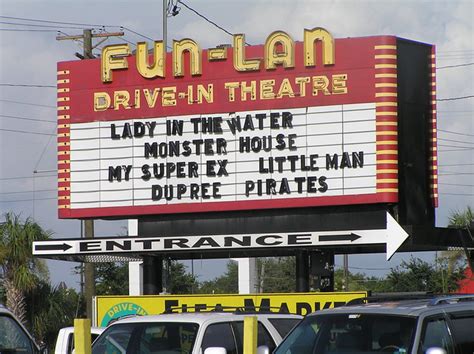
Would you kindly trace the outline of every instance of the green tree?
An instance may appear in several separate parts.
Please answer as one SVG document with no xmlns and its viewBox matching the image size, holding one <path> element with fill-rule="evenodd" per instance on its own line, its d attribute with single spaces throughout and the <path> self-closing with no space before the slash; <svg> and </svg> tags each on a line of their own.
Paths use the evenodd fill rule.
<svg viewBox="0 0 474 354">
<path fill-rule="evenodd" d="M 349 282 L 348 290 L 344 286 L 344 273 L 343 269 L 337 269 L 334 275 L 335 291 L 368 291 L 380 292 L 385 291 L 386 287 L 385 283 L 386 283 L 385 279 L 369 276 L 363 273 L 348 273 L 348 284 Z"/>
<path fill-rule="evenodd" d="M 197 280 L 195 276 L 187 272 L 185 266 L 181 263 L 177 261 L 171 261 L 170 268 L 170 290 L 169 290 L 171 294 L 189 294 L 193 293 L 198 290 L 198 284 Z"/>
<path fill-rule="evenodd" d="M 32 245 L 34 241 L 46 240 L 50 238 L 50 232 L 44 230 L 35 222 L 29 218 L 22 222 L 19 216 L 12 213 L 8 213 L 4 215 L 4 220 L 0 225 L 0 270 L 5 290 L 6 306 L 18 317 L 20 321 L 26 324 L 26 307 L 25 296 L 26 292 L 33 290 L 41 279 L 48 279 L 48 274 L 47 267 L 43 261 L 32 256 Z"/>
<path fill-rule="evenodd" d="M 95 263 L 96 289 L 97 295 L 127 295 L 129 292 L 129 284 L 128 263 L 124 262 L 104 262 L 104 263 Z"/>
<path fill-rule="evenodd" d="M 292 292 L 296 292 L 296 261 L 295 257 L 270 257 L 268 258 L 264 258 L 258 259 L 257 265 L 258 273 L 258 281 L 259 285 L 257 291 L 265 293 Z"/>
<path fill-rule="evenodd" d="M 204 294 L 227 294 L 238 293 L 238 267 L 237 263 L 233 261 L 229 261 L 227 264 L 227 270 L 225 274 L 212 280 L 203 282 L 198 290 L 199 293 Z"/>
<path fill-rule="evenodd" d="M 412 258 L 408 261 L 403 261 L 400 266 L 391 269 L 390 273 L 386 276 L 384 291 L 393 292 L 406 292 L 423 291 L 439 293 L 454 291 L 457 289 L 459 280 L 464 278 L 464 270 L 462 266 L 456 266 L 453 270 L 450 277 L 447 277 L 447 270 L 448 266 L 446 261 L 441 260 L 435 263 L 429 263 L 417 258 Z"/>
<path fill-rule="evenodd" d="M 74 318 L 78 317 L 79 313 L 84 311 L 85 304 L 82 298 L 74 289 L 70 289 L 59 286 L 51 286 L 50 282 L 41 281 L 34 290 L 28 293 L 26 299 L 29 317 L 29 321 L 32 325 L 32 332 L 37 340 L 43 342 L 51 349 L 54 345 L 59 329 L 65 327 L 73 325 Z"/>
<path fill-rule="evenodd" d="M 448 227 L 457 228 L 462 229 L 469 228 L 471 223 L 474 222 L 474 213 L 471 207 L 469 206 L 463 211 L 453 211 L 449 217 L 449 222 Z M 457 251 L 445 251 L 441 252 L 441 258 L 446 259 L 448 263 L 447 276 L 450 277 L 457 264 L 458 264 L 466 260 L 466 253 L 462 250 Z"/>
</svg>

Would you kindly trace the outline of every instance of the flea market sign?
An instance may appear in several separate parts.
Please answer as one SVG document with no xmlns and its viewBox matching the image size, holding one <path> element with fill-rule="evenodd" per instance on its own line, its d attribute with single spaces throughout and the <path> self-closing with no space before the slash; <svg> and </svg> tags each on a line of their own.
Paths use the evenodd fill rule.
<svg viewBox="0 0 474 354">
<path fill-rule="evenodd" d="M 162 41 L 137 43 L 135 53 L 129 43 L 105 46 L 100 59 L 58 63 L 58 161 L 59 215 L 63 218 L 146 215 L 151 214 L 241 210 L 314 206 L 398 202 L 397 158 L 396 37 L 388 36 L 336 39 L 323 28 L 304 30 L 304 42 L 295 42 L 286 32 L 278 31 L 269 35 L 264 45 L 246 46 L 244 34 L 233 35 L 233 45 L 203 50 L 191 39 L 173 41 L 172 53 L 166 53 Z"/>
</svg>

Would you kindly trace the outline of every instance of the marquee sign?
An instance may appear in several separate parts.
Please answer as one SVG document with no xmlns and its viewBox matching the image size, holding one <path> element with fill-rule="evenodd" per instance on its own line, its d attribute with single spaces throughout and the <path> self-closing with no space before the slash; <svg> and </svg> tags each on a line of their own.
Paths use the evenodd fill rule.
<svg viewBox="0 0 474 354">
<path fill-rule="evenodd" d="M 174 41 L 172 53 L 164 53 L 162 41 L 156 41 L 150 51 L 145 43 L 138 43 L 134 55 L 131 46 L 124 44 L 105 47 L 99 59 L 58 63 L 58 142 L 59 216 L 63 218 L 99 217 L 314 206 L 379 203 L 396 203 L 398 199 L 397 76 L 397 52 L 396 37 L 387 36 L 335 39 L 324 29 L 316 28 L 304 32 L 304 42 L 295 42 L 284 32 L 273 32 L 262 46 L 244 46 L 244 35 L 235 35 L 232 47 L 222 46 L 202 51 L 192 39 Z"/>
</svg>

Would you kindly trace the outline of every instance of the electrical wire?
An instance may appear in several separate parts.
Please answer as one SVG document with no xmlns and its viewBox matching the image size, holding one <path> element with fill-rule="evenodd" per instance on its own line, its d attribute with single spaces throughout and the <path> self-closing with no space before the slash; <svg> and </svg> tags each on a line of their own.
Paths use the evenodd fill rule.
<svg viewBox="0 0 474 354">
<path fill-rule="evenodd" d="M 200 13 L 199 12 L 188 5 L 181 0 L 176 0 L 178 1 L 176 2 L 181 4 L 189 10 L 196 14 L 197 15 L 202 18 L 206 21 L 213 25 L 227 34 L 231 36 L 233 36 L 233 34 L 205 16 Z M 246 45 L 251 45 L 247 42 L 245 42 Z"/>
<path fill-rule="evenodd" d="M 44 190 L 33 190 L 23 191 L 5 192 L 0 192 L 0 195 L 19 194 L 26 193 L 35 193 L 52 192 L 56 192 L 59 190 L 55 189 L 46 189 Z"/>
<path fill-rule="evenodd" d="M 443 138 L 439 137 L 438 140 L 442 141 L 446 141 L 459 143 L 468 144 L 474 144 L 474 142 L 459 141 L 457 140 Z M 460 145 L 459 147 L 461 147 Z"/>
<path fill-rule="evenodd" d="M 41 107 L 56 109 L 58 108 L 55 106 L 44 105 L 40 104 L 24 102 L 11 100 L 0 99 L 0 102 L 5 102 L 17 104 L 26 105 Z"/>
<path fill-rule="evenodd" d="M 25 84 L 18 84 L 4 83 L 0 83 L 0 86 L 20 87 L 26 87 L 43 88 L 57 88 L 57 86 L 53 85 L 43 85 Z"/>
<path fill-rule="evenodd" d="M 55 30 L 50 30 L 32 29 L 16 29 L 0 28 L 0 31 L 9 32 L 43 32 L 41 33 L 48 32 L 58 32 Z"/>
<path fill-rule="evenodd" d="M 460 100 L 465 99 L 474 98 L 474 95 L 470 95 L 468 96 L 456 97 L 440 99 L 437 99 L 437 101 L 449 101 Z"/>
<path fill-rule="evenodd" d="M 10 19 L 17 20 L 33 22 L 60 24 L 72 25 L 83 26 L 104 27 L 104 25 L 92 24 L 78 23 L 70 22 L 50 21 L 52 20 L 37 19 L 18 17 L 4 16 L 0 16 L 0 18 Z M 105 26 L 108 27 L 114 27 L 112 26 Z"/>
<path fill-rule="evenodd" d="M 470 63 L 467 63 L 455 65 L 452 65 L 440 67 L 435 68 L 438 70 L 450 68 L 453 68 L 462 67 L 474 65 L 474 62 Z"/>
<path fill-rule="evenodd" d="M 474 134 L 470 134 L 462 133 L 451 131 L 440 129 L 438 129 L 438 131 L 452 134 L 467 136 L 474 136 Z"/>
<path fill-rule="evenodd" d="M 55 136 L 56 134 L 45 133 L 39 132 L 35 132 L 19 130 L 9 129 L 0 128 L 0 131 L 12 132 L 17 133 L 31 134 L 38 135 Z"/>
<path fill-rule="evenodd" d="M 56 197 L 48 197 L 46 198 L 40 198 L 30 199 L 12 200 L 0 201 L 0 203 L 7 203 L 24 202 L 28 202 L 42 200 L 55 200 L 58 198 Z"/>
<path fill-rule="evenodd" d="M 33 24 L 21 23 L 17 23 L 0 21 L 0 24 L 12 25 L 21 26 L 31 27 L 50 28 L 58 28 L 77 29 L 86 29 L 83 27 L 79 27 L 61 26 L 43 25 Z"/>
<path fill-rule="evenodd" d="M 16 176 L 4 177 L 0 177 L 0 180 L 5 180 L 3 181 L 10 180 L 25 179 L 38 178 L 57 177 L 57 174 L 53 174 L 49 175 L 45 174 L 40 174 L 42 175 L 33 176 L 35 175 L 29 176 Z"/>
<path fill-rule="evenodd" d="M 31 121 L 42 122 L 46 123 L 57 124 L 57 122 L 56 121 L 46 120 L 30 118 L 14 116 L 6 115 L 1 115 L 0 113 L 0 117 L 8 118 L 13 119 L 24 120 Z"/>
</svg>

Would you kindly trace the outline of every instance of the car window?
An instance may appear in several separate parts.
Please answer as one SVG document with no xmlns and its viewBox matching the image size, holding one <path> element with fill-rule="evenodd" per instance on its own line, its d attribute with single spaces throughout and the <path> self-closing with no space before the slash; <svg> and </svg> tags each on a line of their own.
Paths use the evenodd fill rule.
<svg viewBox="0 0 474 354">
<path fill-rule="evenodd" d="M 281 346 L 276 350 L 274 354 L 302 354 L 325 353 L 338 353 L 342 352 L 361 353 L 388 352 L 409 353 L 416 323 L 416 319 L 408 317 L 353 313 L 355 314 L 341 314 L 310 316 L 301 322 L 288 336 Z"/>
<path fill-rule="evenodd" d="M 193 348 L 199 326 L 193 323 L 155 322 L 148 323 L 118 324 L 110 327 L 99 336 L 97 340 L 93 343 L 92 350 L 92 354 L 156 354 L 160 353 L 175 354 L 190 354 Z"/>
<path fill-rule="evenodd" d="M 203 354 L 206 348 L 213 347 L 221 347 L 225 348 L 228 354 L 238 354 L 237 351 L 234 335 L 230 323 L 226 322 L 222 323 L 212 324 L 207 327 L 204 335 L 201 347 Z"/>
<path fill-rule="evenodd" d="M 302 320 L 295 318 L 273 318 L 269 319 L 270 322 L 275 328 L 282 338 L 283 338 Z"/>
<path fill-rule="evenodd" d="M 31 354 L 35 353 L 35 350 L 31 341 L 31 340 L 21 327 L 12 317 L 4 315 L 0 315 L 0 353 L 20 353 Z"/>
<path fill-rule="evenodd" d="M 444 318 L 429 318 L 425 320 L 423 328 L 418 354 L 424 354 L 428 348 L 438 347 L 439 348 L 443 348 L 449 354 L 454 353 L 454 350 L 452 341 L 446 321 Z"/>
<path fill-rule="evenodd" d="M 266 328 L 261 322 L 258 322 L 257 333 L 257 346 L 267 346 L 271 352 L 276 348 L 276 344 Z M 243 321 L 238 321 L 231 323 L 234 329 L 235 335 L 237 341 L 238 349 L 239 353 L 243 353 L 243 349 L 244 323 Z"/>
<path fill-rule="evenodd" d="M 474 353 L 474 311 L 463 311 L 463 312 L 450 313 L 450 322 L 453 336 L 458 347 L 460 353 Z"/>
</svg>

